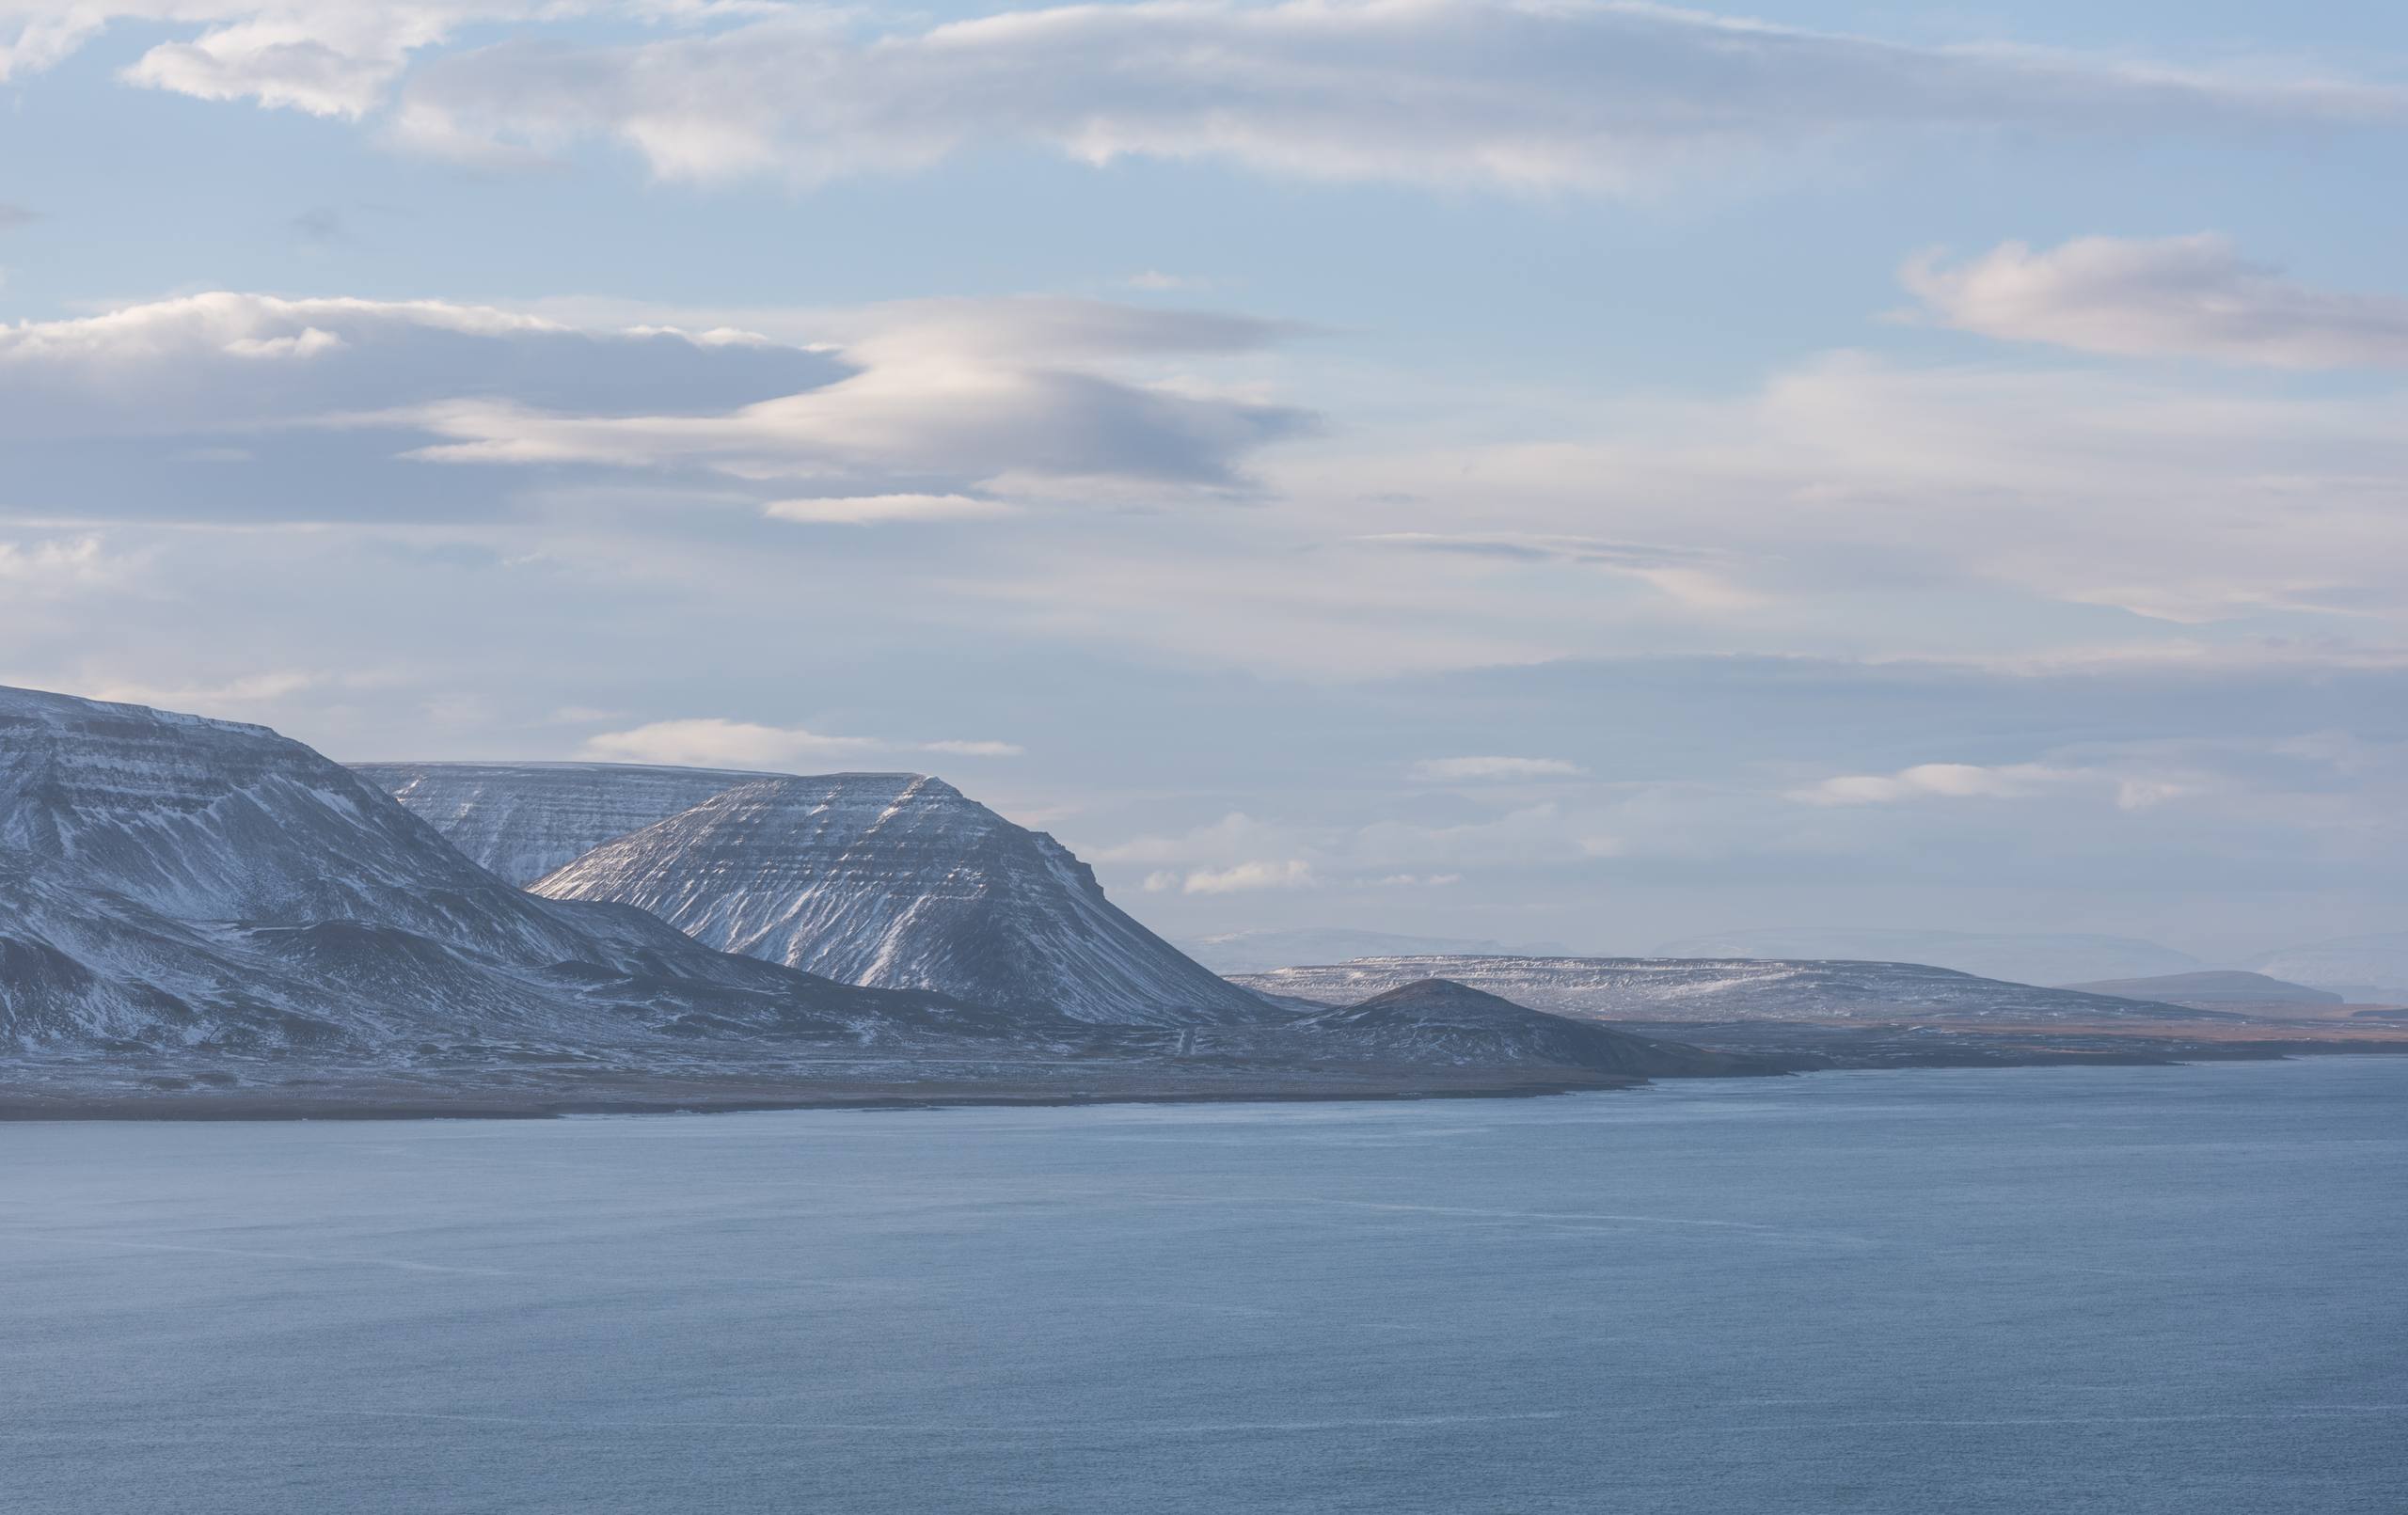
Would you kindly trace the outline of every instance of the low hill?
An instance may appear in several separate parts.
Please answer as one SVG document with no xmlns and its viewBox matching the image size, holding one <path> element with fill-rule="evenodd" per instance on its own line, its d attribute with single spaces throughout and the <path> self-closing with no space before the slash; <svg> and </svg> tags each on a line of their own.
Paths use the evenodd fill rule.
<svg viewBox="0 0 2408 1515">
<path fill-rule="evenodd" d="M 1730 1054 L 1632 1034 L 1595 1023 L 1534 1010 L 1453 981 L 1431 978 L 1413 981 L 1348 1007 L 1324 1012 L 1298 1022 L 1298 1029 L 1311 1034 L 1342 1037 L 1410 1061 L 1486 1064 L 1544 1063 L 1639 1078 L 1738 1076 L 1785 1071 L 1776 1060 Z"/>
<path fill-rule="evenodd" d="M 2205 971 L 2143 978 L 2099 981 L 2060 986 L 2075 991 L 2196 1006 L 2298 1006 L 2337 1005 L 2346 1002 L 2342 995 L 2242 971 Z"/>
<path fill-rule="evenodd" d="M 1561 1016 L 1656 1022 L 1744 1020 L 1934 1021 L 2036 1024 L 2194 1019 L 2218 1016 L 2217 1012 L 1985 979 L 1926 965 L 1882 962 L 1412 955 L 1296 968 L 1237 977 L 1235 981 L 1268 996 L 1336 1006 L 1427 978 L 1444 978 Z"/>
</svg>

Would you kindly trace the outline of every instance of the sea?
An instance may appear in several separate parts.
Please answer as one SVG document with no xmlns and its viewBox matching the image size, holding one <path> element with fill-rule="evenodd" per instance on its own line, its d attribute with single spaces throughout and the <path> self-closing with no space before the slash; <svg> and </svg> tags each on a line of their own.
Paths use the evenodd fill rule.
<svg viewBox="0 0 2408 1515">
<path fill-rule="evenodd" d="M 16 1515 L 277 1515 L 281 1512 L 862 1512 L 1782 1515 L 2399 1515 L 2408 1508 L 2408 1059 L 2339 1057 L 2177 1067 L 1834 1073 L 1530 1099 L 829 1112 L 504 1121 L 11 1124 L 0 1127 L 0 1507 Z"/>
</svg>

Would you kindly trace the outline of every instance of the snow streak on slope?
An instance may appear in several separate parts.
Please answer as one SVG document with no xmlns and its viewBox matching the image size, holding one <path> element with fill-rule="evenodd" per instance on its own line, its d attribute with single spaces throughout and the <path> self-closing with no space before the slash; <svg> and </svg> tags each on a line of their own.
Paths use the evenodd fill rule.
<svg viewBox="0 0 2408 1515">
<path fill-rule="evenodd" d="M 1184 1024 L 1262 1018 L 1262 1002 L 1198 966 L 1110 903 L 1088 868 L 1051 837 L 1017 827 L 939 780 L 905 773 L 770 779 L 731 790 L 645 829 L 604 845 L 531 886 L 547 898 L 611 901 L 645 908 L 712 946 L 780 962 L 852 984 L 927 989 L 993 1006 L 1043 1006 L 1086 1021 L 1112 1024 Z"/>
<path fill-rule="evenodd" d="M 705 950 L 638 910 L 539 900 L 497 879 L 350 771 L 264 728 L 21 690 L 0 689 L 0 1044 L 30 1048 L 436 1050 L 460 1044 L 593 1048 L 720 1034 L 863 1040 L 974 1023 L 978 1015 L 927 997 L 875 994 Z"/>
<path fill-rule="evenodd" d="M 1370 958 L 1336 965 L 1288 968 L 1236 980 L 1264 994 L 1326 1004 L 1347 1004 L 1427 978 L 1445 978 L 1536 1008 L 1570 1016 L 1640 1021 L 1709 1021 L 1754 1019 L 1893 1021 L 1903 1019 L 2009 1024 L 2087 1023 L 2122 1019 L 2213 1018 L 2213 1013 L 2158 1003 L 1988 980 L 1919 964 L 1874 962 L 1420 955 Z"/>
<path fill-rule="evenodd" d="M 601 764 L 380 763 L 354 765 L 354 770 L 387 791 L 476 862 L 516 886 L 526 887 L 595 847 L 642 829 L 733 787 L 777 775 L 745 771 Z"/>
</svg>

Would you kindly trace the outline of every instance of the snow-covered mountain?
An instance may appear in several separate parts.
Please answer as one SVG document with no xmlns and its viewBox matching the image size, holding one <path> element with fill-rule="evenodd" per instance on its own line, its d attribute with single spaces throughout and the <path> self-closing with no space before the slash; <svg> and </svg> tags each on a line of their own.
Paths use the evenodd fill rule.
<svg viewBox="0 0 2408 1515">
<path fill-rule="evenodd" d="M 608 764 L 546 763 L 494 765 L 461 763 L 354 764 L 354 769 L 440 831 L 457 849 L 489 871 L 522 888 L 602 844 L 647 827 L 736 786 L 780 775 L 748 771 Z"/>
<path fill-rule="evenodd" d="M 2139 939 L 2083 933 L 1985 933 L 1857 927 L 1749 930 L 1691 938 L 1657 946 L 1650 955 L 1700 959 L 1834 960 L 1921 963 L 2008 982 L 2053 986 L 2098 980 L 2147 977 L 2193 971 L 2208 966 L 2189 955 Z"/>
<path fill-rule="evenodd" d="M 546 898 L 606 901 L 645 908 L 710 946 L 785 964 L 851 984 L 929 990 L 997 1007 L 1041 1006 L 1086 1021 L 1110 1024 L 1193 1024 L 1261 1018 L 1262 1002 L 1192 961 L 1108 901 L 1090 869 L 1050 836 L 1018 827 L 937 779 L 906 773 L 775 778 L 739 786 L 586 854 L 531 886 Z"/>
<path fill-rule="evenodd" d="M 928 995 L 877 994 L 707 951 L 639 910 L 534 898 L 482 869 L 373 786 L 305 747 L 261 727 L 24 690 L 0 689 L 0 1048 L 134 1051 L 188 1049 L 437 1056 L 464 1047 L 596 1048 L 720 1034 L 861 1042 L 991 1029 L 990 1018 Z"/>
<path fill-rule="evenodd" d="M 2024 1025 L 2204 1018 L 2213 1012 L 1990 980 L 1925 965 L 1875 962 L 1418 955 L 1364 959 L 1337 965 L 1289 968 L 1235 980 L 1261 993 L 1292 1002 L 1344 1005 L 1425 979 L 1442 978 L 1556 1014 L 1617 1020 L 1701 1022 L 1760 1019 L 1888 1021 L 1910 1019 Z"/>
</svg>

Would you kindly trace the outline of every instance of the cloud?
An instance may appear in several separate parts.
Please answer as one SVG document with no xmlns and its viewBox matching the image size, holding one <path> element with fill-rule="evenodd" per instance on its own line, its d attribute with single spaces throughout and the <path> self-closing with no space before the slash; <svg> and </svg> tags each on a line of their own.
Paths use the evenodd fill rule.
<svg viewBox="0 0 2408 1515">
<path fill-rule="evenodd" d="M 1016 744 L 989 740 L 943 740 L 915 743 L 823 734 L 800 727 L 782 727 L 714 718 L 655 721 L 627 731 L 596 734 L 583 744 L 583 755 L 591 759 L 682 766 L 778 769 L 826 765 L 880 752 L 919 752 L 990 758 L 1021 756 L 1025 750 Z"/>
<path fill-rule="evenodd" d="M 1027 144 L 1099 166 L 1126 158 L 1215 160 L 1286 177 L 1541 190 L 1627 191 L 1711 156 L 1815 140 L 2002 127 L 2112 134 L 2201 127 L 2258 132 L 2277 124 L 2399 120 L 2403 98 L 2395 89 L 2315 79 L 2269 83 L 2062 53 L 1995 46 L 1916 46 L 1610 0 L 1293 0 L 1273 5 L 1150 0 L 1006 12 L 927 27 L 865 30 L 837 11 L 789 11 L 725 30 L 591 47 L 531 38 L 438 58 L 407 81 L 394 117 L 401 139 L 441 153 L 490 158 L 560 153 L 582 138 L 620 141 L 662 177 L 713 181 L 764 173 L 808 184 L 848 174 L 915 169 L 975 146 Z"/>
<path fill-rule="evenodd" d="M 2299 369 L 2408 365 L 2408 298 L 2324 291 L 2286 279 L 2277 268 L 2244 260 L 2225 236 L 2199 234 L 2149 240 L 2087 236 L 2042 252 L 2016 241 L 1952 268 L 1929 254 L 1908 262 L 1901 277 L 1933 322 L 1986 336 L 2119 355 L 2203 357 L 2226 362 Z"/>
<path fill-rule="evenodd" d="M 877 496 L 799 498 L 771 501 L 764 507 L 765 513 L 775 519 L 810 524 L 871 525 L 900 521 L 990 519 L 1013 513 L 1013 507 L 1005 501 L 958 495 L 901 494 Z"/>
<path fill-rule="evenodd" d="M 1503 756 L 1472 756 L 1418 761 L 1409 771 L 1417 779 L 1437 781 L 1538 779 L 1577 776 L 1585 771 L 1577 765 L 1560 759 Z"/>
<path fill-rule="evenodd" d="M 1561 533 L 1468 533 L 1415 531 L 1372 533 L 1357 539 L 1367 544 L 1398 550 L 1455 555 L 1511 563 L 1538 564 L 1560 563 L 1600 569 L 1646 583 L 1673 600 L 1703 610 L 1738 610 L 1761 605 L 1764 597 L 1732 581 L 1726 571 L 1730 555 L 1710 549 L 1631 543 Z"/>
<path fill-rule="evenodd" d="M 30 224 L 39 219 L 39 213 L 24 206 L 7 202 L 0 202 L 0 232 L 10 231 Z"/>
<path fill-rule="evenodd" d="M 117 22 L 171 31 L 121 72 L 135 86 L 354 120 L 375 118 L 400 141 L 451 156 L 507 164 L 560 153 L 589 138 L 623 143 L 661 177 L 712 181 L 764 174 L 800 183 L 918 168 L 970 149 L 1017 144 L 1099 165 L 1129 158 L 1218 161 L 1281 177 L 1552 191 L 1633 191 L 1718 158 L 1798 145 L 2003 128 L 2110 135 L 2400 121 L 2400 90 L 2311 75 L 2272 81 L 2069 52 L 1996 45 L 1915 45 L 1618 0 L 1163 0 L 1014 10 L 937 24 L 833 8 L 654 0 L 96 0 L 0 13 L 0 82 L 51 67 Z M 650 24 L 626 41 L 568 41 L 562 29 L 594 20 Z M 512 40 L 459 51 L 457 38 L 499 29 Z"/>
<path fill-rule="evenodd" d="M 215 292 L 131 306 L 95 316 L 0 326 L 0 441 L 15 442 L 8 505 L 103 518 L 119 510 L 323 518 L 474 513 L 499 504 L 524 469 L 642 475 L 705 496 L 751 501 L 787 520 L 864 523 L 1003 513 L 990 490 L 1148 488 L 1156 499 L 1249 492 L 1245 465 L 1259 447 L 1312 429 L 1307 412 L 1135 370 L 1164 361 L 1255 352 L 1288 328 L 1235 316 L 1048 298 L 916 302 L 782 317 L 822 339 L 776 339 L 729 326 L 597 325 L 487 306 Z M 251 466 L 198 480 L 187 464 L 202 455 Z M 465 466 L 441 479 L 427 465 Z"/>
<path fill-rule="evenodd" d="M 0 540 L 0 582 L 19 592 L 32 593 L 106 583 L 117 577 L 124 565 L 108 553 L 101 537 L 87 535 L 70 538 L 47 539 L 29 544 Z"/>
<path fill-rule="evenodd" d="M 1190 291 L 1211 288 L 1215 281 L 1206 277 L 1180 275 L 1151 269 L 1148 269 L 1128 276 L 1123 282 L 1126 287 L 1150 292 Z"/>
<path fill-rule="evenodd" d="M 655 721 L 627 731 L 596 734 L 583 743 L 583 754 L 590 759 L 683 766 L 770 768 L 841 760 L 844 755 L 875 750 L 880 744 L 868 739 L 823 734 L 798 727 L 780 727 L 712 718 Z"/>
<path fill-rule="evenodd" d="M 212 100 L 240 100 L 322 116 L 356 119 L 381 105 L 414 54 L 442 42 L 464 25 L 562 19 L 604 6 L 577 0 L 386 0 L 365 5 L 340 0 L 94 0 L 55 5 L 32 1 L 0 8 L 0 83 L 52 68 L 116 24 L 200 29 L 191 36 L 154 44 L 119 73 L 126 83 Z"/>
<path fill-rule="evenodd" d="M 1851 775 L 1833 777 L 1789 794 L 1792 798 L 1816 805 L 1856 805 L 1887 804 L 1924 798 L 2020 798 L 2080 776 L 2065 770 L 2031 764 L 1993 766 L 1965 764 L 1937 763 L 1915 765 L 1889 775 Z"/>
<path fill-rule="evenodd" d="M 1311 865 L 1301 860 L 1246 861 L 1225 869 L 1191 871 L 1180 883 L 1180 892 L 1187 894 L 1218 894 L 1276 889 L 1310 888 L 1314 881 Z"/>
<path fill-rule="evenodd" d="M 1841 775 L 1789 793 L 1789 798 L 1818 806 L 1884 805 L 1931 798 L 2023 799 L 2078 785 L 2105 790 L 2119 810 L 2137 811 L 2210 792 L 2214 783 L 2196 773 L 2119 772 L 2101 766 L 2067 766 L 2031 763 L 1989 766 L 1943 763 L 1914 765 L 1893 774 Z"/>
</svg>

